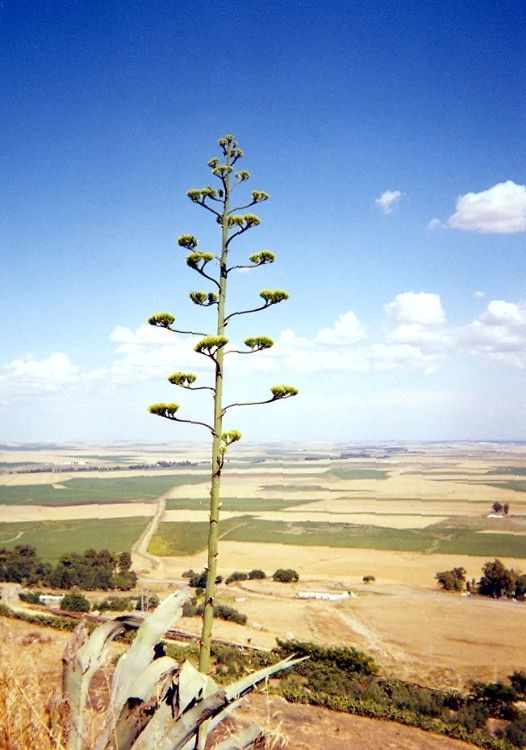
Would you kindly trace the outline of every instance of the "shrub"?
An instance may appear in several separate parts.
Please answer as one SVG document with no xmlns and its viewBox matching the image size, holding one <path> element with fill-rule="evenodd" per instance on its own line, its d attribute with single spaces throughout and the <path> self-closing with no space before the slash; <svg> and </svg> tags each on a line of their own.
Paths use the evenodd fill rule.
<svg viewBox="0 0 526 750">
<path fill-rule="evenodd" d="M 369 575 L 367 575 L 363 577 L 362 580 L 364 584 L 367 584 L 371 582 L 375 582 L 375 576 Z"/>
<path fill-rule="evenodd" d="M 471 732 L 477 729 L 485 727 L 489 715 L 487 710 L 483 705 L 476 703 L 471 703 L 461 707 L 452 720 L 453 721 L 464 726 L 467 730 Z"/>
<path fill-rule="evenodd" d="M 482 682 L 473 682 L 470 689 L 471 697 L 471 701 L 481 703 L 486 707 L 490 716 L 496 718 L 511 719 L 515 719 L 517 715 L 517 710 L 513 704 L 517 697 L 516 691 L 512 685 L 507 685 L 501 682 L 486 683 Z"/>
<path fill-rule="evenodd" d="M 120 612 L 128 610 L 135 609 L 136 605 L 136 597 L 125 597 L 111 596 L 97 604 L 96 608 L 100 611 L 118 611 Z"/>
<path fill-rule="evenodd" d="M 510 723 L 504 730 L 504 736 L 506 740 L 517 747 L 521 748 L 526 747 L 526 716 L 523 716 L 518 719 Z"/>
<path fill-rule="evenodd" d="M 296 671 L 315 669 L 318 663 L 326 663 L 333 667 L 346 672 L 367 675 L 377 674 L 377 667 L 373 658 L 362 652 L 352 647 L 324 647 L 313 643 L 294 640 L 281 641 L 277 639 L 278 646 L 276 650 L 279 656 L 284 656 L 294 654 L 299 657 L 308 656 L 309 660 L 296 667 Z"/>
<path fill-rule="evenodd" d="M 61 608 L 68 611 L 81 612 L 89 612 L 90 608 L 90 604 L 87 598 L 79 591 L 72 590 L 63 597 L 61 601 Z"/>
<path fill-rule="evenodd" d="M 240 581 L 247 580 L 248 578 L 248 574 L 240 571 L 234 571 L 226 578 L 225 583 L 227 585 L 232 582 L 236 581 Z"/>
<path fill-rule="evenodd" d="M 223 604 L 216 604 L 214 607 L 214 616 L 224 620 L 234 622 L 241 625 L 245 625 L 247 621 L 247 616 L 227 605 Z M 201 602 L 196 609 L 196 614 L 202 615 L 204 610 L 204 606 Z"/>
<path fill-rule="evenodd" d="M 299 576 L 297 572 L 292 569 L 277 569 L 273 575 L 273 580 L 278 582 L 285 583 L 296 582 L 299 580 Z"/>
<path fill-rule="evenodd" d="M 206 589 L 207 571 L 205 570 L 200 573 L 195 573 L 190 576 L 189 581 L 189 586 L 195 588 L 202 589 Z M 216 584 L 221 583 L 223 579 L 222 580 L 222 576 L 217 576 L 215 580 Z"/>
<path fill-rule="evenodd" d="M 36 604 L 40 604 L 40 597 L 43 592 L 37 591 L 27 591 L 19 593 L 19 599 L 25 603 Z"/>
<path fill-rule="evenodd" d="M 249 579 L 252 580 L 262 580 L 267 578 L 266 574 L 263 570 L 257 569 L 253 569 L 255 570 L 250 571 L 248 575 Z"/>
<path fill-rule="evenodd" d="M 516 693 L 518 697 L 522 698 L 522 699 L 526 698 L 526 673 L 523 671 L 514 671 L 509 677 L 510 682 Z"/>
</svg>

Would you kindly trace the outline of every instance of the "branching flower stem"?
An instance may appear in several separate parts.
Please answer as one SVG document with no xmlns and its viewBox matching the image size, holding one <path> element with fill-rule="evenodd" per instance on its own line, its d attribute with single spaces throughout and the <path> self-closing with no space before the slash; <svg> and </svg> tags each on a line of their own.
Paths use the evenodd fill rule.
<svg viewBox="0 0 526 750">
<path fill-rule="evenodd" d="M 217 571 L 220 500 L 220 482 L 223 463 L 223 456 L 221 439 L 223 414 L 222 400 L 223 396 L 224 347 L 220 347 L 212 359 L 215 365 L 213 439 L 212 444 L 212 464 L 210 498 L 210 517 L 208 541 L 207 577 L 201 635 L 199 661 L 199 668 L 202 673 L 208 673 L 210 666 L 210 660 L 215 591 L 215 583 Z M 225 302 L 228 276 L 227 263 L 229 239 L 229 225 L 231 181 L 228 170 L 222 179 L 224 192 L 223 211 L 221 218 L 221 255 L 219 261 L 219 290 L 217 306 L 217 336 L 224 336 L 225 326 Z M 227 165 L 231 166 L 232 160 L 227 150 Z"/>
</svg>

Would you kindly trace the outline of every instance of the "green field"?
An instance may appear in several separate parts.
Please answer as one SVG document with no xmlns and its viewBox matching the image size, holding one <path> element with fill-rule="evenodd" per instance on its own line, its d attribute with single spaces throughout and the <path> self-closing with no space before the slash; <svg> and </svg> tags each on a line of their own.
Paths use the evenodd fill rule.
<svg viewBox="0 0 526 750">
<path fill-rule="evenodd" d="M 156 534 L 153 537 L 148 548 L 150 554 L 161 556 L 180 556 L 194 554 L 206 548 L 207 544 L 209 527 L 208 522 L 163 522 L 159 524 Z M 242 517 L 237 519 L 224 519 L 221 523 L 220 538 L 224 538 L 227 533 L 246 521 L 246 518 Z"/>
<path fill-rule="evenodd" d="M 323 474 L 323 476 L 347 480 L 367 480 L 372 479 L 384 480 L 389 476 L 389 472 L 383 469 L 365 468 L 358 468 L 341 466 L 339 467 L 332 467 Z"/>
<path fill-rule="evenodd" d="M 497 469 L 488 470 L 485 475 L 500 475 L 507 474 L 519 476 L 526 476 L 526 467 L 522 466 L 504 466 Z"/>
<path fill-rule="evenodd" d="M 241 497 L 227 497 L 221 499 L 221 507 L 223 511 L 251 512 L 266 511 L 276 511 L 300 505 L 306 504 L 313 501 L 306 499 L 301 499 L 291 500 L 287 499 L 255 498 L 245 499 Z M 210 499 L 207 497 L 202 499 L 190 498 L 171 498 L 166 501 L 166 510 L 208 510 L 210 505 Z"/>
<path fill-rule="evenodd" d="M 53 564 L 66 552 L 82 552 L 90 547 L 98 550 L 106 548 L 112 552 L 130 551 L 133 544 L 139 537 L 151 519 L 147 517 L 126 517 L 128 518 L 88 519 L 57 521 L 46 521 L 35 523 L 0 523 L 0 547 L 12 548 L 19 544 L 26 544 L 36 548 L 38 556 L 44 560 Z"/>
<path fill-rule="evenodd" d="M 511 480 L 495 481 L 481 482 L 483 484 L 498 488 L 519 492 L 526 492 L 526 480 L 522 479 L 523 480 Z"/>
<path fill-rule="evenodd" d="M 121 502 L 126 501 L 152 500 L 168 492 L 171 488 L 187 484 L 194 484 L 209 481 L 207 474 L 180 474 L 174 473 L 169 475 L 139 475 L 131 477 L 78 477 L 61 482 L 62 488 L 57 488 L 47 484 L 23 485 L 0 485 L 0 504 L 61 506 L 66 505 Z"/>
<path fill-rule="evenodd" d="M 224 534 L 224 541 L 271 543 L 306 546 L 317 546 L 423 552 L 430 553 L 462 554 L 512 557 L 526 557 L 526 535 L 502 534 L 481 534 L 472 529 L 435 525 L 422 530 L 380 528 L 382 527 L 346 524 L 342 525 L 323 522 L 304 522 L 268 521 L 256 519 L 247 519 L 244 523 Z"/>
</svg>

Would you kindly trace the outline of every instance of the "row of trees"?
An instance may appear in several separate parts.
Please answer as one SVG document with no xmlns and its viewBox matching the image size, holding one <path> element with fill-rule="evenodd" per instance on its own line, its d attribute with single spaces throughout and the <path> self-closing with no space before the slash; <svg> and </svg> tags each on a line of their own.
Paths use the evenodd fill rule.
<svg viewBox="0 0 526 750">
<path fill-rule="evenodd" d="M 521 574 L 513 569 L 509 569 L 498 559 L 484 563 L 482 570 L 482 576 L 477 583 L 473 578 L 471 582 L 466 580 L 466 570 L 462 567 L 456 567 L 450 570 L 436 572 L 435 577 L 444 590 L 467 591 L 471 593 L 476 593 L 494 598 L 515 598 L 522 601 L 526 599 L 526 574 Z"/>
<path fill-rule="evenodd" d="M 255 569 L 249 572 L 237 571 L 232 572 L 224 581 L 226 585 L 237 581 L 254 580 L 263 580 L 267 578 L 266 574 L 263 570 Z M 207 570 L 198 573 L 191 569 L 183 572 L 182 577 L 188 579 L 190 587 L 198 589 L 204 589 L 206 585 L 207 575 Z M 272 574 L 272 580 L 283 583 L 297 582 L 299 579 L 299 574 L 294 569 L 283 569 L 279 568 Z M 219 574 L 215 580 L 216 585 L 223 582 L 223 577 Z"/>
<path fill-rule="evenodd" d="M 87 549 L 81 554 L 72 552 L 62 555 L 55 566 L 41 560 L 37 555 L 34 547 L 27 545 L 17 545 L 12 549 L 0 548 L 0 581 L 13 582 L 31 586 L 39 585 L 66 590 L 77 587 L 87 590 L 130 590 L 137 584 L 137 576 L 131 568 L 132 562 L 130 553 L 126 551 L 114 555 L 106 549 L 101 550 Z"/>
</svg>

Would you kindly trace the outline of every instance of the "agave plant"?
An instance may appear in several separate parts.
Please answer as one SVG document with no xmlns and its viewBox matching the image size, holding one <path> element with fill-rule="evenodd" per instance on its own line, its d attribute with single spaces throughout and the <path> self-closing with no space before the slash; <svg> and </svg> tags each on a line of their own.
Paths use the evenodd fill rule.
<svg viewBox="0 0 526 750">
<path fill-rule="evenodd" d="M 63 691 L 62 698 L 54 713 L 56 726 L 66 750 L 187 750 L 194 747 L 199 728 L 206 722 L 210 730 L 227 715 L 241 698 L 270 676 L 301 661 L 290 657 L 242 678 L 227 686 L 218 686 L 211 677 L 200 672 L 187 661 L 182 664 L 163 654 L 159 646 L 162 637 L 181 615 L 183 606 L 188 597 L 183 591 L 167 597 L 156 610 L 144 619 L 129 650 L 119 658 L 113 674 L 110 697 L 105 713 L 103 725 L 95 743 L 87 740 L 86 725 L 87 699 L 90 682 L 97 671 L 105 664 L 108 647 L 113 638 L 138 622 L 123 617 L 103 623 L 89 636 L 83 623 L 76 628 L 63 656 Z M 254 748 L 264 735 L 257 725 L 250 725 L 235 735 L 228 737 L 216 746 L 217 750 L 234 750 Z"/>
</svg>

